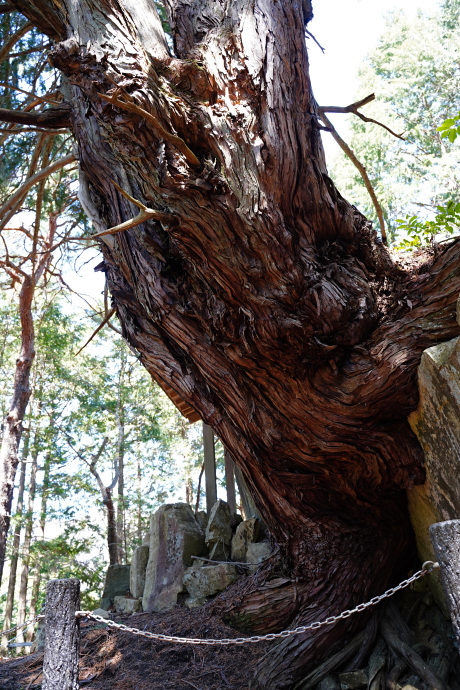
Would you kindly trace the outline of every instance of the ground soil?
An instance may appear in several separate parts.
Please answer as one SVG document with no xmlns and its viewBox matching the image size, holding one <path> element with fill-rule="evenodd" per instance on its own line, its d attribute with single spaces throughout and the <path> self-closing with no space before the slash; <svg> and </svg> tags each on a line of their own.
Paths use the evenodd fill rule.
<svg viewBox="0 0 460 690">
<path fill-rule="evenodd" d="M 81 624 L 80 665 L 80 686 L 89 690 L 191 690 L 222 690 L 226 689 L 243 690 L 257 687 L 251 680 L 255 664 L 265 652 L 267 644 L 213 647 L 171 644 L 153 641 L 124 632 L 110 630 L 94 622 L 88 621 Z M 206 608 L 190 610 L 178 607 L 164 614 L 144 614 L 115 618 L 131 627 L 173 635 L 218 639 L 238 637 L 238 632 L 224 624 L 220 619 L 209 614 Z M 43 654 L 33 654 L 28 657 L 0 662 L 0 690 L 36 690 L 41 687 Z"/>
</svg>

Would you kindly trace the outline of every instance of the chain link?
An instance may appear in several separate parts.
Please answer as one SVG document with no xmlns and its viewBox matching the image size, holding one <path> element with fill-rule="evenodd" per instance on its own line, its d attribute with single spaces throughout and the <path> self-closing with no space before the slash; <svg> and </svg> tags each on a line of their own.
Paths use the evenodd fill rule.
<svg viewBox="0 0 460 690">
<path fill-rule="evenodd" d="M 0 631 L 0 636 L 5 636 L 11 633 L 26 627 L 40 619 L 44 618 L 45 616 L 41 614 L 40 614 L 22 624 L 5 631 Z"/>
<path fill-rule="evenodd" d="M 370 601 L 358 605 L 352 609 L 344 611 L 337 615 L 290 630 L 286 630 L 276 633 L 247 637 L 216 639 L 206 639 L 178 637 L 143 631 L 104 618 L 88 611 L 76 611 L 76 617 L 87 617 L 115 629 L 120 630 L 149 639 L 182 644 L 203 645 L 213 646 L 218 645 L 242 645 L 248 643 L 255 643 L 285 638 L 329 625 L 349 617 L 355 613 L 363 611 L 377 604 L 381 601 L 392 596 L 397 592 L 439 567 L 439 564 L 431 561 L 426 561 L 420 570 L 394 587 L 389 589 L 381 595 L 373 597 Z"/>
</svg>

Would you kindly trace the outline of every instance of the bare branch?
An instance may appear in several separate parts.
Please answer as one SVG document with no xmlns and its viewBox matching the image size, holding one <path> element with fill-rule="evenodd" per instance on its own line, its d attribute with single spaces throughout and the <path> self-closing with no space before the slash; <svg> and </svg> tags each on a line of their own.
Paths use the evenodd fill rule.
<svg viewBox="0 0 460 690">
<path fill-rule="evenodd" d="M 321 45 L 316 38 L 309 30 L 305 29 L 305 32 L 307 36 L 313 39 L 313 40 L 323 53 L 325 53 L 325 50 Z"/>
<path fill-rule="evenodd" d="M 0 14 L 5 14 L 14 11 L 15 9 L 13 6 L 8 3 L 0 3 Z"/>
<path fill-rule="evenodd" d="M 319 112 L 319 116 L 326 126 L 328 130 L 347 156 L 348 156 L 360 173 L 364 183 L 374 205 L 379 220 L 383 244 L 388 245 L 383 212 L 378 200 L 374 189 L 365 168 L 348 145 L 346 143 L 340 136 L 330 121 L 323 112 Z"/>
<path fill-rule="evenodd" d="M 372 118 L 368 118 L 359 112 L 359 108 L 375 100 L 375 94 L 373 93 L 368 96 L 356 102 L 344 107 L 334 106 L 318 106 L 319 113 L 322 114 L 326 113 L 347 114 L 352 113 L 359 117 L 363 122 L 375 124 L 383 128 L 393 136 L 401 140 L 405 141 L 405 139 L 402 135 L 396 133 L 384 124 Z"/>
<path fill-rule="evenodd" d="M 16 202 L 38 182 L 76 160 L 75 156 L 73 154 L 69 154 L 55 161 L 50 165 L 28 178 L 25 182 L 7 201 L 0 209 L 0 219 L 4 216 L 14 207 Z"/>
<path fill-rule="evenodd" d="M 112 317 L 116 310 L 115 308 L 112 308 L 90 337 L 75 355 L 75 357 L 79 355 L 82 351 L 91 341 L 110 319 Z"/>
<path fill-rule="evenodd" d="M 13 47 L 27 32 L 33 28 L 33 24 L 31 22 L 27 22 L 14 34 L 13 34 L 0 50 L 0 62 L 4 61 Z"/>
<path fill-rule="evenodd" d="M 66 128 L 70 126 L 70 108 L 63 104 L 59 106 L 36 112 L 32 112 L 16 111 L 0 108 L 0 122 L 7 122 L 39 127 L 44 129 L 61 127 Z"/>
</svg>

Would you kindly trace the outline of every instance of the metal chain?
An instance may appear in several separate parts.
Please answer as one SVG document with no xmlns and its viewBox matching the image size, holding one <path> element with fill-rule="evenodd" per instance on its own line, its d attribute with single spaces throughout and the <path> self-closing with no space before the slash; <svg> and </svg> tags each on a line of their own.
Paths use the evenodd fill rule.
<svg viewBox="0 0 460 690">
<path fill-rule="evenodd" d="M 329 617 L 324 620 L 311 623 L 291 630 L 287 630 L 277 633 L 247 637 L 216 639 L 208 639 L 177 637 L 144 631 L 108 620 L 89 611 L 79 611 L 75 612 L 76 617 L 87 617 L 102 623 L 109 627 L 131 633 L 135 635 L 166 642 L 197 645 L 240 645 L 274 640 L 288 637 L 333 624 L 338 621 L 349 617 L 356 613 L 371 607 L 383 600 L 394 595 L 398 591 L 408 586 L 413 582 L 432 572 L 435 568 L 439 568 L 439 564 L 431 561 L 426 561 L 420 570 L 393 588 L 389 589 L 381 595 L 374 597 L 368 602 L 359 604 L 353 609 L 344 611 L 338 615 Z"/>
<path fill-rule="evenodd" d="M 22 624 L 5 631 L 0 631 L 0 636 L 4 636 L 21 629 L 26 627 L 40 619 L 44 618 L 45 616 L 41 614 L 40 614 Z"/>
</svg>

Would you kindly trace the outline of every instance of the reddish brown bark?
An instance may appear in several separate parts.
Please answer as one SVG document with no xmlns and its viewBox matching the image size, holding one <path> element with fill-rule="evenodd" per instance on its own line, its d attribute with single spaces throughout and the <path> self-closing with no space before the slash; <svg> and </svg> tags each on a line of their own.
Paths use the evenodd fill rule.
<svg viewBox="0 0 460 690">
<path fill-rule="evenodd" d="M 411 536 L 402 489 L 423 480 L 421 451 L 405 420 L 417 402 L 416 369 L 423 348 L 458 334 L 454 306 L 460 288 L 459 249 L 457 242 L 417 267 L 398 268 L 364 217 L 340 196 L 327 174 L 309 78 L 304 29 L 312 11 L 308 0 L 167 1 L 177 57 L 170 57 L 153 4 L 145 0 L 104 0 L 56 5 L 46 1 L 13 3 L 58 41 L 50 59 L 65 73 L 73 127 L 79 147 L 82 199 L 98 231 L 131 219 L 138 211 L 113 187 L 112 180 L 142 203 L 163 213 L 161 223 L 153 220 L 102 240 L 104 269 L 126 338 L 136 347 L 146 368 L 168 384 L 213 427 L 242 470 L 264 520 L 280 546 L 286 568 L 295 582 L 296 602 L 285 600 L 289 615 L 279 614 L 280 626 L 324 618 L 380 592 L 404 567 Z M 343 633 L 364 623 L 356 617 L 321 632 L 284 640 L 265 661 L 259 675 L 265 688 L 290 688 Z"/>
<path fill-rule="evenodd" d="M 11 517 L 11 510 L 15 475 L 19 460 L 18 451 L 22 433 L 22 424 L 30 396 L 30 373 L 35 354 L 34 343 L 35 339 L 32 306 L 35 288 L 49 265 L 51 254 L 46 250 L 52 247 L 56 230 L 57 218 L 52 215 L 49 219 L 49 226 L 48 235 L 45 242 L 45 249 L 40 258 L 33 267 L 33 271 L 29 275 L 8 261 L 2 262 L 2 267 L 13 279 L 21 284 L 21 288 L 19 296 L 19 311 L 21 327 L 21 348 L 16 364 L 13 394 L 8 414 L 5 422 L 0 450 L 0 583 L 2 577 L 5 555 L 6 543 Z"/>
</svg>

